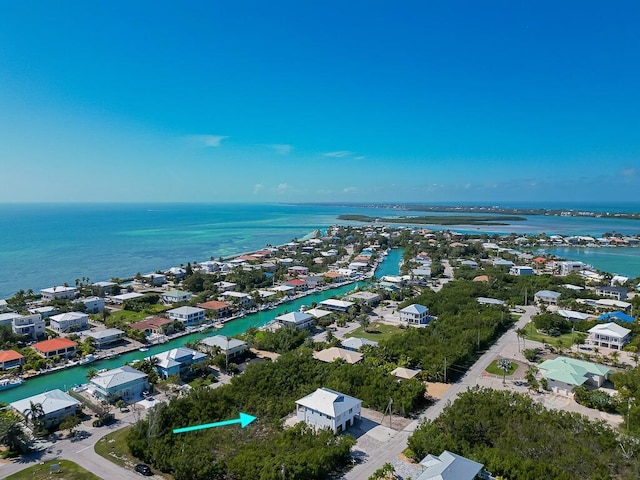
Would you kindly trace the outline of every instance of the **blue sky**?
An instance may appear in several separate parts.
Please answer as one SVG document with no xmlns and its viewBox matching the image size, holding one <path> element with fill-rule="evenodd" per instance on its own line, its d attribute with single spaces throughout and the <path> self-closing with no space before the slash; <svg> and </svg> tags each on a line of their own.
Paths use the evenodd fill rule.
<svg viewBox="0 0 640 480">
<path fill-rule="evenodd" d="M 442 202 L 635 200 L 640 182 L 640 31 L 637 27 L 638 2 L 478 1 L 333 2 L 266 1 L 159 1 L 61 2 L 55 5 L 23 0 L 0 5 L 0 202 L 202 201 L 207 202 Z"/>
</svg>

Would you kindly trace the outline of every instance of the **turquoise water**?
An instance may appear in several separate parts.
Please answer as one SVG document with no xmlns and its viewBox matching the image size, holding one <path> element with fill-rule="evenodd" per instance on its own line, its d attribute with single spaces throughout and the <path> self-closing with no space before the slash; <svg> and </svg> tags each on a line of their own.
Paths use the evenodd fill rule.
<svg viewBox="0 0 640 480">
<path fill-rule="evenodd" d="M 66 390 L 78 384 L 86 383 L 86 374 L 90 368 L 103 369 L 115 368 L 129 362 L 162 352 L 183 345 L 187 342 L 201 339 L 216 334 L 220 334 L 230 336 L 242 333 L 250 327 L 260 327 L 272 321 L 275 317 L 284 313 L 298 310 L 301 306 L 319 302 L 329 298 L 347 293 L 358 287 L 365 285 L 365 281 L 309 295 L 273 309 L 252 314 L 240 319 L 226 323 L 221 330 L 193 334 L 178 338 L 164 344 L 152 347 L 146 352 L 134 351 L 112 359 L 97 361 L 89 365 L 74 367 L 27 380 L 22 386 L 13 389 L 0 392 L 0 402 L 11 402 L 47 391 L 56 388 Z M 399 263 L 402 258 L 402 249 L 396 249 L 391 251 L 376 271 L 376 276 L 397 275 L 399 270 Z"/>
<path fill-rule="evenodd" d="M 548 253 L 571 260 L 580 261 L 590 265 L 597 269 L 615 274 L 619 274 L 633 278 L 640 276 L 640 248 L 628 247 L 622 247 L 608 248 L 602 247 L 598 248 L 578 247 L 550 247 L 536 251 L 540 253 Z"/>
</svg>

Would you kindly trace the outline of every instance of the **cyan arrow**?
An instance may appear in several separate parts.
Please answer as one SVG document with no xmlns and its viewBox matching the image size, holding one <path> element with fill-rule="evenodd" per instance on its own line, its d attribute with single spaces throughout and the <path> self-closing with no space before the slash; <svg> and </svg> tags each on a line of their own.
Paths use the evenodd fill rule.
<svg viewBox="0 0 640 480">
<path fill-rule="evenodd" d="M 191 431 L 199 430 L 234 424 L 240 424 L 243 429 L 257 418 L 240 411 L 239 418 L 235 419 L 216 422 L 212 423 L 193 426 L 174 429 L 173 432 L 174 434 L 183 433 Z"/>
</svg>

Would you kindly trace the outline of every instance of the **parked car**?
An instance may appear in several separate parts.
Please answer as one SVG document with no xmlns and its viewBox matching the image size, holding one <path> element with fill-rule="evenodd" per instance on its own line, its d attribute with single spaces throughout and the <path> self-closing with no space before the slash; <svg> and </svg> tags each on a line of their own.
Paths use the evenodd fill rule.
<svg viewBox="0 0 640 480">
<path fill-rule="evenodd" d="M 152 476 L 153 474 L 150 467 L 148 465 L 144 464 L 137 464 L 134 469 L 137 472 L 143 475 L 144 476 Z"/>
</svg>

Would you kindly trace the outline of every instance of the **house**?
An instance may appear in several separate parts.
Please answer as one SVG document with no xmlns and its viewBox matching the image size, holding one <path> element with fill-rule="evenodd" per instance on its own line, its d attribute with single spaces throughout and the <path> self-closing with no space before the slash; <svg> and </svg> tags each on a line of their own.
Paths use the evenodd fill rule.
<svg viewBox="0 0 640 480">
<path fill-rule="evenodd" d="M 220 352 L 229 358 L 232 358 L 240 355 L 249 350 L 249 347 L 247 343 L 241 340 L 220 335 L 213 336 L 202 339 L 200 343 L 206 346 L 211 352 L 217 348 Z"/>
<path fill-rule="evenodd" d="M 221 296 L 229 300 L 243 308 L 247 308 L 253 305 L 253 300 L 251 295 L 247 293 L 231 291 L 226 291 L 221 294 Z"/>
<path fill-rule="evenodd" d="M 152 273 L 148 274 L 142 275 L 143 281 L 153 286 L 160 286 L 166 283 L 166 276 L 163 274 L 155 273 Z"/>
<path fill-rule="evenodd" d="M 81 407 L 81 403 L 63 391 L 58 389 L 54 389 L 49 391 L 19 400 L 10 404 L 11 407 L 26 418 L 30 416 L 32 405 L 41 404 L 43 414 L 42 419 L 44 427 L 47 428 L 61 423 L 65 418 L 75 415 Z"/>
<path fill-rule="evenodd" d="M 89 318 L 87 314 L 79 312 L 67 312 L 50 317 L 50 329 L 57 332 L 62 333 L 87 329 L 89 326 Z"/>
<path fill-rule="evenodd" d="M 121 342 L 125 335 L 125 332 L 119 329 L 115 328 L 107 328 L 109 329 L 102 330 L 95 332 L 90 332 L 85 335 L 95 340 L 94 346 L 99 349 L 107 348 Z"/>
<path fill-rule="evenodd" d="M 164 272 L 166 275 L 171 276 L 178 280 L 182 280 L 185 276 L 186 275 L 186 271 L 184 268 L 180 267 L 172 267 Z"/>
<path fill-rule="evenodd" d="M 467 459 L 467 458 L 445 450 L 439 457 L 428 455 L 419 463 L 425 469 L 415 480 L 473 480 L 479 478 L 484 466 L 483 464 Z"/>
<path fill-rule="evenodd" d="M 105 304 L 104 298 L 94 296 L 88 297 L 78 300 L 85 305 L 85 313 L 94 314 L 100 313 L 104 310 Z"/>
<path fill-rule="evenodd" d="M 121 398 L 126 402 L 134 401 L 142 397 L 142 393 L 150 389 L 147 379 L 147 374 L 127 365 L 100 373 L 90 379 L 89 384 L 89 389 L 93 394 L 97 398 L 111 402 Z"/>
<path fill-rule="evenodd" d="M 620 350 L 629 342 L 631 331 L 615 323 L 612 322 L 604 324 L 599 324 L 588 330 L 589 335 L 588 336 L 585 343 L 588 345 L 613 349 Z"/>
<path fill-rule="evenodd" d="M 12 329 L 13 333 L 26 336 L 32 339 L 37 339 L 45 334 L 45 323 L 40 314 L 31 314 L 29 315 L 19 315 L 12 320 Z"/>
<path fill-rule="evenodd" d="M 110 301 L 115 304 L 123 304 L 126 300 L 131 300 L 145 296 L 143 294 L 135 292 L 128 292 L 130 293 L 126 293 L 113 296 L 110 297 Z"/>
<path fill-rule="evenodd" d="M 398 367 L 389 373 L 399 379 L 411 379 L 417 376 L 421 371 L 420 369 L 411 369 L 402 367 Z"/>
<path fill-rule="evenodd" d="M 173 330 L 172 325 L 174 321 L 169 319 L 158 317 L 149 318 L 142 321 L 130 324 L 130 328 L 136 330 L 143 331 L 147 335 L 158 335 L 167 333 L 171 333 Z"/>
<path fill-rule="evenodd" d="M 558 357 L 552 360 L 547 360 L 539 365 L 539 369 L 543 376 L 547 381 L 549 387 L 553 392 L 568 396 L 572 396 L 573 388 L 587 384 L 599 387 L 608 379 L 611 369 L 597 364 L 567 357 Z"/>
<path fill-rule="evenodd" d="M 343 359 L 346 363 L 353 364 L 357 363 L 361 361 L 364 356 L 360 353 L 337 347 L 331 347 L 326 349 L 313 353 L 313 357 L 317 360 L 327 363 L 331 363 L 339 359 Z"/>
<path fill-rule="evenodd" d="M 230 315 L 231 311 L 231 305 L 228 303 L 214 300 L 199 304 L 198 303 L 198 307 L 208 310 L 214 313 L 215 318 L 224 318 Z"/>
<path fill-rule="evenodd" d="M 71 300 L 75 298 L 77 293 L 77 288 L 73 287 L 65 286 L 56 286 L 47 288 L 40 290 L 40 292 L 44 301 L 50 301 L 56 299 L 69 299 Z"/>
<path fill-rule="evenodd" d="M 169 318 L 172 320 L 176 320 L 182 322 L 186 326 L 190 326 L 205 322 L 205 310 L 201 308 L 187 306 L 183 306 L 168 311 Z"/>
<path fill-rule="evenodd" d="M 64 338 L 54 338 L 52 339 L 39 342 L 31 346 L 38 354 L 47 359 L 56 357 L 67 358 L 75 356 L 77 351 L 77 342 Z"/>
<path fill-rule="evenodd" d="M 615 286 L 608 286 L 596 286 L 595 291 L 596 295 L 611 298 L 619 301 L 623 301 L 627 299 L 627 289 L 623 287 Z"/>
<path fill-rule="evenodd" d="M 460 266 L 463 267 L 465 267 L 471 269 L 478 269 L 479 267 L 478 263 L 472 260 L 464 260 L 460 262 Z"/>
<path fill-rule="evenodd" d="M 566 276 L 573 272 L 578 272 L 584 270 L 588 266 L 582 262 L 576 261 L 563 261 L 561 262 L 556 262 L 556 266 L 559 270 L 559 275 Z"/>
<path fill-rule="evenodd" d="M 320 306 L 327 310 L 331 311 L 346 312 L 355 303 L 351 302 L 334 299 L 328 299 L 319 303 L 319 307 Z"/>
<path fill-rule="evenodd" d="M 7 310 L 8 308 L 8 304 L 6 300 L 2 299 L 0 299 L 0 312 L 3 312 Z"/>
<path fill-rule="evenodd" d="M 534 274 L 534 271 L 532 267 L 526 266 L 514 266 L 509 269 L 509 274 L 517 276 L 529 276 Z"/>
<path fill-rule="evenodd" d="M 157 363 L 155 367 L 160 377 L 165 379 L 172 375 L 176 374 L 182 377 L 192 364 L 193 365 L 205 361 L 207 357 L 205 354 L 189 348 L 183 347 L 179 347 L 158 354 L 151 357 L 152 359 L 156 359 Z"/>
<path fill-rule="evenodd" d="M 534 298 L 537 302 L 542 303 L 553 304 L 557 304 L 559 297 L 560 299 L 561 294 L 557 292 L 546 290 L 542 290 L 535 293 Z"/>
<path fill-rule="evenodd" d="M 309 269 L 307 267 L 299 266 L 290 266 L 287 271 L 289 275 L 293 276 L 306 275 L 309 273 Z"/>
<path fill-rule="evenodd" d="M 605 313 L 599 316 L 597 320 L 601 322 L 614 322 L 631 323 L 635 322 L 635 317 L 628 315 L 621 311 Z"/>
<path fill-rule="evenodd" d="M 341 342 L 342 347 L 348 350 L 353 351 L 358 351 L 366 345 L 374 346 L 374 347 L 378 345 L 378 342 L 373 341 L 363 338 L 351 337 L 346 339 Z"/>
<path fill-rule="evenodd" d="M 505 267 L 505 268 L 510 270 L 511 268 L 515 266 L 515 264 L 511 261 L 499 258 L 497 258 L 493 261 L 493 265 L 497 267 Z"/>
<path fill-rule="evenodd" d="M 332 314 L 330 311 L 317 308 L 311 308 L 313 309 L 306 310 L 305 313 L 311 314 L 314 318 L 318 319 L 323 318 Z"/>
<path fill-rule="evenodd" d="M 0 352 L 0 370 L 7 370 L 21 366 L 24 362 L 24 356 L 18 352 L 14 350 L 5 350 Z"/>
<path fill-rule="evenodd" d="M 170 304 L 189 301 L 193 296 L 191 293 L 179 290 L 174 289 L 168 291 L 161 294 L 161 301 L 166 304 Z"/>
<path fill-rule="evenodd" d="M 365 291 L 361 291 L 349 295 L 344 297 L 351 301 L 358 303 L 367 304 L 365 305 L 373 306 L 377 305 L 380 301 L 380 295 L 374 292 Z"/>
<path fill-rule="evenodd" d="M 570 310 L 563 309 L 559 309 L 557 312 L 559 315 L 568 320 L 574 322 L 587 320 L 593 316 L 593 315 L 586 313 Z"/>
<path fill-rule="evenodd" d="M 307 329 L 313 326 L 314 317 L 306 312 L 291 312 L 276 317 L 275 320 L 285 326 L 295 328 L 299 330 Z"/>
<path fill-rule="evenodd" d="M 31 314 L 39 314 L 43 320 L 44 320 L 60 313 L 58 309 L 52 306 L 45 306 L 41 307 L 29 308 L 28 311 Z"/>
<path fill-rule="evenodd" d="M 106 295 L 111 293 L 113 288 L 117 285 L 117 284 L 113 282 L 102 281 L 100 282 L 96 282 L 91 285 L 96 289 L 92 291 L 97 292 L 102 295 Z"/>
<path fill-rule="evenodd" d="M 296 291 L 303 291 L 307 290 L 308 286 L 305 280 L 297 278 L 285 282 L 285 285 L 293 287 Z"/>
<path fill-rule="evenodd" d="M 303 422 L 315 429 L 322 429 L 327 428 L 331 430 L 335 433 L 339 433 L 351 427 L 356 421 L 360 419 L 362 404 L 362 400 L 323 387 L 308 395 L 296 401 L 296 416 L 298 421 Z"/>
<path fill-rule="evenodd" d="M 237 283 L 223 281 L 219 281 L 214 284 L 218 290 L 219 292 L 223 292 L 232 291 L 237 287 Z"/>
<path fill-rule="evenodd" d="M 491 305 L 504 306 L 505 302 L 502 300 L 486 297 L 477 297 L 476 300 L 479 304 L 487 305 Z"/>
<path fill-rule="evenodd" d="M 399 311 L 400 315 L 400 321 L 407 323 L 411 325 L 426 325 L 430 322 L 429 312 L 428 308 L 422 305 L 417 304 L 413 304 L 406 307 Z"/>
</svg>

